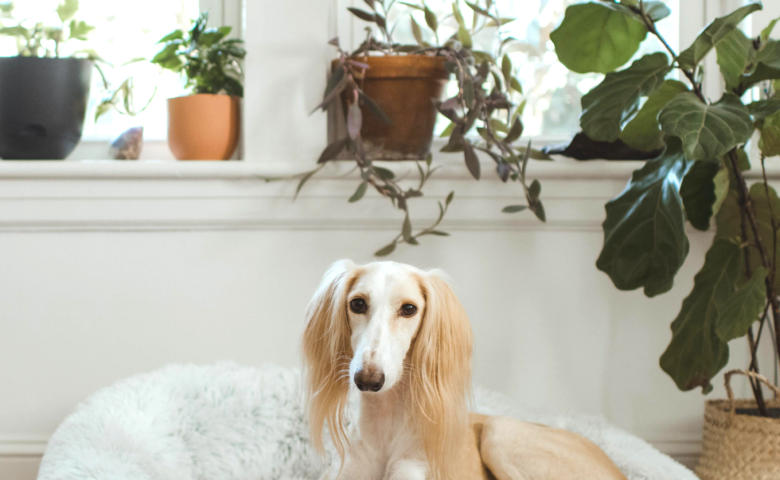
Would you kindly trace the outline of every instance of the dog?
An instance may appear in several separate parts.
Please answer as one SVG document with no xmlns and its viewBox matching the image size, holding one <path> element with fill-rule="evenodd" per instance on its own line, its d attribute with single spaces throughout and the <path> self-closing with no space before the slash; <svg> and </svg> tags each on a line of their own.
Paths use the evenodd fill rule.
<svg viewBox="0 0 780 480">
<path fill-rule="evenodd" d="M 321 480 L 627 480 L 602 450 L 583 437 L 570 432 L 508 418 L 470 413 L 472 333 L 467 314 L 440 271 L 425 271 L 397 262 L 376 262 L 360 266 L 346 259 L 330 266 L 307 309 L 303 345 L 306 396 L 312 444 L 323 455 L 326 426 L 341 460 L 330 466 Z M 348 397 L 354 386 L 360 393 L 359 419 L 349 433 L 346 426 Z"/>
</svg>

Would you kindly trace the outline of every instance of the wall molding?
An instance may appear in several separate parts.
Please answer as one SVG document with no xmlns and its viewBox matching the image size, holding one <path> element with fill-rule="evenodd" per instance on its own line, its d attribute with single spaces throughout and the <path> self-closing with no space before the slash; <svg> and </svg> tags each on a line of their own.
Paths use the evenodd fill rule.
<svg viewBox="0 0 780 480">
<path fill-rule="evenodd" d="M 45 451 L 49 437 L 41 435 L 30 435 L 8 436 L 0 436 L 0 461 L 5 460 L 12 461 L 16 459 L 35 459 L 39 462 Z M 689 468 L 694 468 L 701 452 L 701 438 L 678 438 L 673 436 L 668 438 L 660 438 L 648 441 L 651 445 L 663 453 L 668 455 Z"/>
</svg>

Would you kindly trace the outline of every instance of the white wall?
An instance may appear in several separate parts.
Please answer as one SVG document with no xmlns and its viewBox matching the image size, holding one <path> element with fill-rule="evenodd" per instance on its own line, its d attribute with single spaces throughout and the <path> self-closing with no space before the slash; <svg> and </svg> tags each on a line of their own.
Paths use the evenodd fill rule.
<svg viewBox="0 0 780 480">
<path fill-rule="evenodd" d="M 227 359 L 250 365 L 272 362 L 288 366 L 298 365 L 302 313 L 325 268 L 333 261 L 345 257 L 364 262 L 395 233 L 401 219 L 384 200 L 371 193 L 359 204 L 346 204 L 356 180 L 339 178 L 343 170 L 334 169 L 307 187 L 297 202 L 291 203 L 292 183 L 266 183 L 255 176 L 293 169 L 290 165 L 66 164 L 54 165 L 4 164 L 0 172 L 0 469 L 0 478 L 31 478 L 47 438 L 77 403 L 94 391 L 124 377 L 175 362 L 207 363 Z M 681 394 L 657 364 L 670 336 L 669 327 L 711 240 L 708 234 L 691 233 L 692 251 L 673 292 L 651 301 L 638 292 L 619 293 L 594 265 L 602 242 L 603 203 L 622 189 L 632 165 L 532 164 L 529 173 L 542 179 L 549 223 L 543 226 L 529 216 L 501 215 L 500 207 L 518 201 L 516 187 L 489 180 L 475 183 L 459 163 L 431 182 L 430 197 L 412 204 L 417 216 L 433 216 L 435 200 L 454 188 L 458 193 L 445 227 L 453 237 L 425 239 L 420 247 L 400 248 L 393 260 L 448 270 L 471 318 L 476 338 L 475 381 L 511 395 L 528 409 L 601 415 L 689 462 L 698 449 L 704 398 L 696 393 Z M 745 349 L 737 342 L 731 365 L 745 366 Z"/>
</svg>

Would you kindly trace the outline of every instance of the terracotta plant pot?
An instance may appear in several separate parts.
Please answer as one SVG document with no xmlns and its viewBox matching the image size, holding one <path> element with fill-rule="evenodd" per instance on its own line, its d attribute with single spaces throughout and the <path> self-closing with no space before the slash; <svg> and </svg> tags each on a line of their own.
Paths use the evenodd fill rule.
<svg viewBox="0 0 780 480">
<path fill-rule="evenodd" d="M 168 99 L 168 142 L 170 150 L 178 160 L 227 160 L 232 156 L 238 142 L 240 119 L 239 98 L 225 95 L 203 94 L 192 95 Z"/>
<path fill-rule="evenodd" d="M 420 55 L 363 56 L 356 59 L 369 65 L 362 80 L 362 88 L 366 95 L 375 101 L 379 106 L 393 121 L 393 125 L 388 125 L 375 117 L 366 106 L 361 106 L 363 121 L 361 132 L 368 158 L 387 160 L 414 160 L 426 158 L 430 150 L 437 113 L 433 100 L 440 100 L 449 75 L 444 66 L 445 58 Z"/>
</svg>

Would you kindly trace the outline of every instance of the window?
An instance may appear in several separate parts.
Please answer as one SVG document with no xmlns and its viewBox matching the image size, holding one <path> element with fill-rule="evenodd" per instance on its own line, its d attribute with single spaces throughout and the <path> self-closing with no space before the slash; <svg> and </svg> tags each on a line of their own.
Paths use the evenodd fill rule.
<svg viewBox="0 0 780 480">
<path fill-rule="evenodd" d="M 95 27 L 88 35 L 88 41 L 71 40 L 65 44 L 62 55 L 67 56 L 80 50 L 93 49 L 105 62 L 100 65 L 114 89 L 129 77 L 133 77 L 136 88 L 134 90 L 135 106 L 138 110 L 151 100 L 148 108 L 134 118 L 111 110 L 95 122 L 95 109 L 107 92 L 97 71 L 93 72 L 88 109 L 83 135 L 83 140 L 109 140 L 131 126 L 144 125 L 146 140 L 161 140 L 166 138 L 166 121 L 165 98 L 179 96 L 184 92 L 183 84 L 178 75 L 168 71 L 162 72 L 147 62 L 126 63 L 139 57 L 151 58 L 159 48 L 157 41 L 175 28 L 188 28 L 191 20 L 199 14 L 199 0 L 135 0 L 131 2 L 98 0 L 81 0 L 75 18 Z M 14 0 L 14 19 L 29 19 L 24 23 L 31 25 L 38 21 L 57 26 L 60 22 L 55 10 L 62 0 Z M 0 55 L 13 55 L 17 54 L 15 38 L 0 37 Z"/>
</svg>

